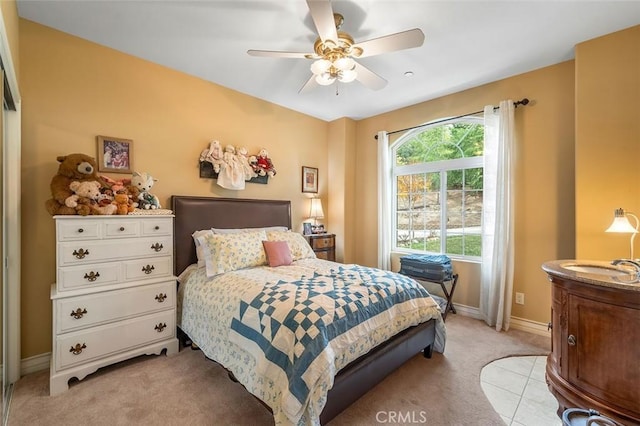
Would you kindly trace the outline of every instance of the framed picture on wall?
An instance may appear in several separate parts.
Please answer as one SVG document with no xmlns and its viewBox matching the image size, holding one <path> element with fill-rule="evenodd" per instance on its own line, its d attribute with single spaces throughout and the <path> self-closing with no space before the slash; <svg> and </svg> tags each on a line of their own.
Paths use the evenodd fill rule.
<svg viewBox="0 0 640 426">
<path fill-rule="evenodd" d="M 302 193 L 318 193 L 318 168 L 309 167 L 303 166 L 302 169 Z"/>
<path fill-rule="evenodd" d="M 121 173 L 132 173 L 132 140 L 105 136 L 97 136 L 98 154 L 97 163 L 98 161 L 98 171 L 102 172 Z"/>
</svg>

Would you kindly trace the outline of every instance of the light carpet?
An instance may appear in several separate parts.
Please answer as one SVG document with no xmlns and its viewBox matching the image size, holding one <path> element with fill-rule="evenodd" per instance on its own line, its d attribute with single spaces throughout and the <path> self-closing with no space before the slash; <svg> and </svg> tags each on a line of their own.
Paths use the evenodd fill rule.
<svg viewBox="0 0 640 426">
<path fill-rule="evenodd" d="M 16 383 L 10 408 L 8 425 L 68 425 L 73 424 L 118 425 L 269 425 L 274 423 L 267 409 L 238 384 L 231 381 L 222 367 L 204 357 L 201 352 L 185 349 L 173 356 L 144 356 L 104 368 L 80 381 L 72 381 L 69 391 L 53 397 L 48 396 L 48 370 L 25 376 Z M 495 412 L 481 389 L 480 374 L 483 366 L 496 359 L 516 355 L 543 355 L 549 353 L 550 339 L 521 331 L 497 332 L 480 321 L 458 315 L 448 315 L 447 320 L 447 346 L 444 354 L 435 353 L 430 360 L 417 355 L 328 424 L 332 426 L 386 424 L 471 425 L 503 425 L 500 415 Z"/>
</svg>

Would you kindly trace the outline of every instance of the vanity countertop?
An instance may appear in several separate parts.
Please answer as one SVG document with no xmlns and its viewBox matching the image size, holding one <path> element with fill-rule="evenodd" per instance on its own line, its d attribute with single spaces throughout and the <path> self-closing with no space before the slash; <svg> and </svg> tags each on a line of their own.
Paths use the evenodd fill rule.
<svg viewBox="0 0 640 426">
<path fill-rule="evenodd" d="M 542 269 L 549 274 L 563 278 L 598 286 L 615 288 L 623 290 L 640 292 L 640 277 L 634 272 L 622 275 L 614 274 L 608 275 L 602 272 L 594 273 L 584 271 L 568 269 L 565 265 L 584 266 L 586 270 L 591 267 L 612 268 L 616 268 L 610 262 L 589 260 L 582 260 L 567 259 L 563 260 L 556 260 L 543 263 Z M 619 270 L 627 270 L 624 268 L 616 267 Z"/>
</svg>

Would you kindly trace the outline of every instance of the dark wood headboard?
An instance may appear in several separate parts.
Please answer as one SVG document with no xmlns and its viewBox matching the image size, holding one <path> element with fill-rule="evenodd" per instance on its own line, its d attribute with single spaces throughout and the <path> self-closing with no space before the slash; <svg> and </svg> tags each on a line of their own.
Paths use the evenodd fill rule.
<svg viewBox="0 0 640 426">
<path fill-rule="evenodd" d="M 177 276 L 189 265 L 197 262 L 195 248 L 192 236 L 193 231 L 211 228 L 249 228 L 273 226 L 285 226 L 291 229 L 291 202 L 283 200 L 266 200 L 223 198 L 172 195 L 171 200 L 172 209 L 175 216 L 174 225 L 174 272 Z"/>
</svg>

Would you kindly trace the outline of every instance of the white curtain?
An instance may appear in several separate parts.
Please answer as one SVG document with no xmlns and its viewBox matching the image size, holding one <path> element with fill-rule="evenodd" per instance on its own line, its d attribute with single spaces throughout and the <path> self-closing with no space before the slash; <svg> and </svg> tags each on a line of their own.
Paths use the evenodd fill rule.
<svg viewBox="0 0 640 426">
<path fill-rule="evenodd" d="M 391 249 L 391 227 L 390 223 L 391 219 L 391 168 L 389 160 L 389 147 L 388 134 L 384 131 L 379 131 L 377 140 L 378 148 L 377 146 L 378 193 L 378 268 L 385 270 L 391 270 L 391 264 L 390 257 Z"/>
<path fill-rule="evenodd" d="M 482 232 L 482 263 L 480 305 L 480 312 L 487 324 L 495 327 L 497 331 L 509 330 L 513 284 L 514 260 L 514 164 L 515 156 L 514 127 L 514 103 L 510 100 L 500 102 L 499 109 L 487 105 L 484 110 L 484 124 L 485 128 L 484 145 L 484 173 Z"/>
</svg>

